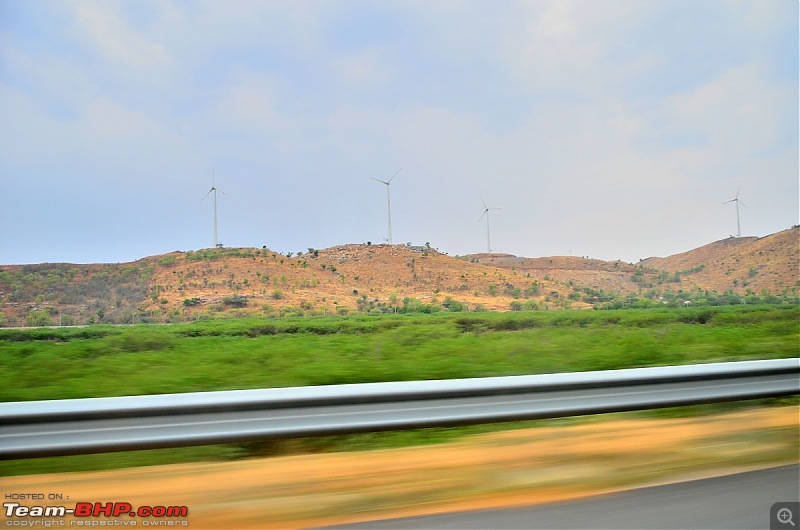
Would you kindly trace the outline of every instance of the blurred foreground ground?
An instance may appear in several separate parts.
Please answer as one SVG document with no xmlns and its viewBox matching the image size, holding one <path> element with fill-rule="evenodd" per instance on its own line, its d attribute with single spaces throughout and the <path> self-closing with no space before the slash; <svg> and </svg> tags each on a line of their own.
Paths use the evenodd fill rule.
<svg viewBox="0 0 800 530">
<path fill-rule="evenodd" d="M 189 516 L 184 520 L 189 528 L 296 528 L 449 511 L 532 504 L 580 497 L 639 486 L 680 481 L 799 462 L 800 420 L 798 406 L 754 409 L 705 417 L 670 419 L 613 419 L 576 425 L 509 431 L 469 437 L 452 444 L 368 452 L 305 455 L 202 464 L 188 464 L 88 473 L 71 473 L 0 478 L 0 493 L 61 493 L 68 508 L 76 502 L 128 502 L 135 506 L 189 506 Z M 108 523 L 146 523 L 142 519 L 122 518 Z M 52 501 L 27 501 L 20 504 L 57 504 Z M 0 513 L 3 528 L 10 521 Z"/>
</svg>

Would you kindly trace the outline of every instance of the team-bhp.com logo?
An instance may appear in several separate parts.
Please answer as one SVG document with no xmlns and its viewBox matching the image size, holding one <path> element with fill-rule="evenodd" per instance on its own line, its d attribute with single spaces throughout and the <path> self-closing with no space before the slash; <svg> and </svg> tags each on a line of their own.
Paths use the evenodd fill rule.
<svg viewBox="0 0 800 530">
<path fill-rule="evenodd" d="M 68 516 L 74 517 L 69 522 L 69 526 L 137 526 L 137 522 L 143 526 L 188 526 L 186 519 L 180 520 L 175 519 L 188 517 L 188 506 L 141 506 L 134 508 L 132 504 L 127 502 L 110 502 L 102 503 L 80 502 L 76 503 L 74 508 L 68 508 L 64 506 L 25 506 L 15 502 L 3 502 L 4 511 L 7 518 L 15 518 L 6 520 L 6 526 L 33 527 L 67 526 L 67 522 L 63 520 L 50 520 L 46 525 L 41 518 L 62 518 Z M 99 518 L 118 518 L 113 520 Z M 31 517 L 40 520 L 30 520 Z"/>
</svg>

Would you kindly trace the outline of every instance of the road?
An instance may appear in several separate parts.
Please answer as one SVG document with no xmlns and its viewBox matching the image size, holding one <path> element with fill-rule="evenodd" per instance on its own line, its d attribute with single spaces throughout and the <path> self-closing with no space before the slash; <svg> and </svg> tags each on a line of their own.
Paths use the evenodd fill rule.
<svg viewBox="0 0 800 530">
<path fill-rule="evenodd" d="M 800 500 L 800 466 L 794 465 L 692 481 L 637 489 L 580 500 L 519 508 L 475 511 L 393 519 L 338 526 L 330 528 L 411 529 L 421 528 L 496 529 L 576 528 L 585 529 L 652 529 L 693 528 L 726 529 L 769 528 L 770 508 L 776 502 Z"/>
</svg>

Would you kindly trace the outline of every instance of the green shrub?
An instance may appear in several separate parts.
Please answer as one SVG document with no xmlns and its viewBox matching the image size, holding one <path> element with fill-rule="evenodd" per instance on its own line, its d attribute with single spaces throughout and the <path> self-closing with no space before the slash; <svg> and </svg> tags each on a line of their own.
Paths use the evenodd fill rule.
<svg viewBox="0 0 800 530">
<path fill-rule="evenodd" d="M 243 307 L 247 306 L 248 302 L 248 298 L 242 295 L 234 294 L 222 298 L 223 303 L 228 306 L 239 307 Z"/>
<path fill-rule="evenodd" d="M 39 327 L 50 326 L 52 325 L 52 321 L 48 312 L 40 310 L 33 310 L 28 313 L 26 320 L 26 325 L 33 327 Z"/>
</svg>

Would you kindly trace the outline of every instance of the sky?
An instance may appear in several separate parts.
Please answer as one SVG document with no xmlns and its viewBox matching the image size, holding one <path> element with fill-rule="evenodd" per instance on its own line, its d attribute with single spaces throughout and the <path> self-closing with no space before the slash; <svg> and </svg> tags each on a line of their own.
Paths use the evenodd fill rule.
<svg viewBox="0 0 800 530">
<path fill-rule="evenodd" d="M 0 0 L 0 264 L 129 262 L 152 255 L 213 247 L 214 201 L 207 193 L 216 184 L 219 241 L 227 247 L 265 247 L 282 253 L 388 240 L 386 186 L 370 179 L 391 180 L 392 243 L 432 246 L 453 256 L 487 251 L 487 206 L 492 251 L 530 257 L 569 255 L 630 262 L 680 253 L 737 233 L 737 196 L 742 236 L 765 236 L 799 224 L 798 2 L 791 0 L 594 0 L 276 1 L 238 0 Z"/>
</svg>

